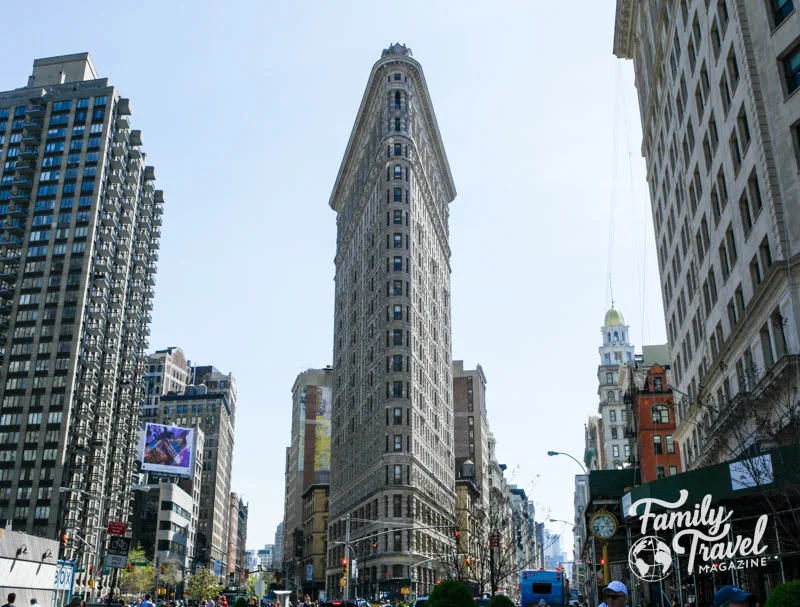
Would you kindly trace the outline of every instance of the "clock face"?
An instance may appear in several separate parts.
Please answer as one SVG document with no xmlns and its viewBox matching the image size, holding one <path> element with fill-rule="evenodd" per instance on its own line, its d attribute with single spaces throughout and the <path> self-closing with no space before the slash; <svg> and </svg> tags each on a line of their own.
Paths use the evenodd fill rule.
<svg viewBox="0 0 800 607">
<path fill-rule="evenodd" d="M 608 514 L 597 514 L 592 521 L 592 530 L 596 536 L 603 539 L 607 539 L 613 536 L 616 530 L 617 525 L 612 515 Z"/>
</svg>

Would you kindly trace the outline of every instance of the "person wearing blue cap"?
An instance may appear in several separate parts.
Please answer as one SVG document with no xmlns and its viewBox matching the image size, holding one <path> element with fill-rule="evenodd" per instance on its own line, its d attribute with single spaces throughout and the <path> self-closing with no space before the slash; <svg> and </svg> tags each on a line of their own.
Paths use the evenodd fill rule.
<svg viewBox="0 0 800 607">
<path fill-rule="evenodd" d="M 627 603 L 628 593 L 626 586 L 621 581 L 611 581 L 602 591 L 604 602 L 597 607 L 625 607 Z"/>
<path fill-rule="evenodd" d="M 721 588 L 716 592 L 713 598 L 714 607 L 749 607 L 754 595 L 746 592 L 735 586 L 729 585 Z"/>
</svg>

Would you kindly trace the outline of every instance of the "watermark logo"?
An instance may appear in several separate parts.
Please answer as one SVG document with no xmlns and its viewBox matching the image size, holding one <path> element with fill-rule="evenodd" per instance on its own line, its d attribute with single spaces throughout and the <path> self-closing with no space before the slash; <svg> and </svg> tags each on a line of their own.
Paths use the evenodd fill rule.
<svg viewBox="0 0 800 607">
<path fill-rule="evenodd" d="M 641 579 L 648 582 L 659 582 L 667 577 L 672 567 L 672 553 L 669 545 L 656 536 L 645 536 L 634 543 L 629 552 L 629 561 L 630 569 Z"/>
<path fill-rule="evenodd" d="M 763 566 L 767 565 L 767 557 L 761 556 L 768 548 L 761 543 L 767 526 L 768 515 L 761 515 L 757 521 L 751 538 L 731 534 L 731 519 L 734 512 L 726 510 L 724 506 L 711 507 L 712 497 L 707 495 L 691 509 L 682 509 L 688 500 L 688 491 L 683 489 L 677 502 L 669 502 L 653 498 L 643 498 L 630 505 L 629 516 L 640 516 L 642 537 L 631 546 L 628 557 L 631 570 L 639 579 L 649 582 L 656 582 L 666 578 L 674 566 L 673 555 L 688 555 L 687 573 L 691 575 L 697 566 L 698 573 L 706 573 Z M 661 531 L 671 531 L 673 536 L 671 545 L 664 539 L 655 534 Z M 655 505 L 663 507 L 666 511 L 655 514 L 650 509 Z M 638 512 L 640 506 L 644 507 L 642 513 Z"/>
</svg>

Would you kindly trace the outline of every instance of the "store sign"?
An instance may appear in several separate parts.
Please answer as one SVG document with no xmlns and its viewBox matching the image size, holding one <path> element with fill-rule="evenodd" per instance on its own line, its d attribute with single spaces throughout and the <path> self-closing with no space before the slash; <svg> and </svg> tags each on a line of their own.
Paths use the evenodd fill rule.
<svg viewBox="0 0 800 607">
<path fill-rule="evenodd" d="M 643 498 L 630 505 L 629 515 L 635 517 L 642 505 L 642 513 L 639 517 L 642 537 L 633 544 L 629 552 L 629 565 L 635 576 L 644 581 L 657 582 L 666 578 L 673 567 L 673 555 L 688 555 L 688 574 L 693 574 L 698 560 L 697 573 L 709 573 L 766 566 L 768 558 L 762 555 L 769 546 L 761 545 L 768 521 L 768 514 L 761 515 L 755 525 L 752 537 L 730 536 L 733 511 L 722 506 L 712 507 L 712 496 L 708 494 L 690 510 L 679 510 L 687 504 L 689 494 L 687 490 L 682 489 L 676 503 L 652 498 Z M 658 536 L 654 532 L 672 532 L 672 544 Z M 654 504 L 667 510 L 656 514 L 651 511 Z"/>
</svg>

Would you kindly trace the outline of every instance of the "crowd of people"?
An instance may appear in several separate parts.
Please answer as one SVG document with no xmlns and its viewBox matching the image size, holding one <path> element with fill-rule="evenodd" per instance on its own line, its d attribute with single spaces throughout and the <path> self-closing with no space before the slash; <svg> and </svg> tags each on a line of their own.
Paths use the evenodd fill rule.
<svg viewBox="0 0 800 607">
<path fill-rule="evenodd" d="M 762 607 L 754 595 L 732 585 L 728 585 L 721 588 L 715 593 L 712 602 L 713 607 Z M 597 607 L 630 607 L 628 603 L 628 591 L 626 585 L 619 581 L 612 581 L 602 591 L 603 602 Z M 673 599 L 670 607 L 680 607 L 677 599 Z M 639 607 L 650 607 L 646 600 L 641 603 Z M 696 607 L 687 602 L 683 607 Z"/>
</svg>

